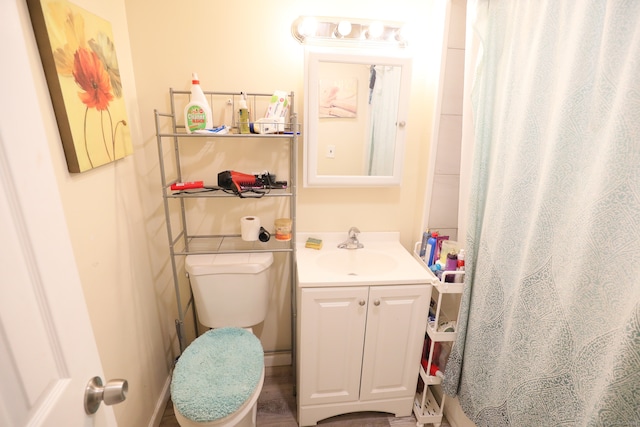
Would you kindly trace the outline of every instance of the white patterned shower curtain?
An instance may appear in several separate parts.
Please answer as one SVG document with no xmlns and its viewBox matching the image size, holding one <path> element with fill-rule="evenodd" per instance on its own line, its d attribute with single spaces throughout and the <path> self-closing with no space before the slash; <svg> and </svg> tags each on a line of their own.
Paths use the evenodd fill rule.
<svg viewBox="0 0 640 427">
<path fill-rule="evenodd" d="M 464 413 L 479 426 L 494 427 L 588 426 L 621 427 L 640 426 L 640 1 L 581 0 L 577 1 L 469 0 L 476 12 L 476 22 L 467 28 L 479 39 L 480 47 L 471 97 L 473 108 L 474 154 L 470 180 L 467 231 L 467 273 L 457 340 L 445 372 L 444 392 L 458 396 Z"/>
</svg>

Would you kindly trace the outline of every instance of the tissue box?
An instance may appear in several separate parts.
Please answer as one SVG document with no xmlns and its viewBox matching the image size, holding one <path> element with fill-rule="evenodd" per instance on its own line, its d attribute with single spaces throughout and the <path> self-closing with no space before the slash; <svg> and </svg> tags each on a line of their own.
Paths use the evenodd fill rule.
<svg viewBox="0 0 640 427">
<path fill-rule="evenodd" d="M 266 113 L 265 118 L 276 118 L 285 117 L 289 106 L 288 95 L 285 91 L 276 90 L 272 96 Z"/>
</svg>

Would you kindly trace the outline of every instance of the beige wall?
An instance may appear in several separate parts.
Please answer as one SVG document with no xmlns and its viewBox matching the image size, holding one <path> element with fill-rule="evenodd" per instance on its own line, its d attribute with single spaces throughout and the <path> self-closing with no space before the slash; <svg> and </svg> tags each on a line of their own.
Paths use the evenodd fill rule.
<svg viewBox="0 0 640 427">
<path fill-rule="evenodd" d="M 204 87 L 211 90 L 250 91 L 262 92 L 279 89 L 296 91 L 297 103 L 295 108 L 302 118 L 303 48 L 290 35 L 290 24 L 297 16 L 307 14 L 349 16 L 364 16 L 401 20 L 412 22 L 415 36 L 411 46 L 415 53 L 405 177 L 401 188 L 356 190 L 300 189 L 298 230 L 346 230 L 352 225 L 358 225 L 361 230 L 400 230 L 404 244 L 409 246 L 416 237 L 416 226 L 420 220 L 422 198 L 424 191 L 424 166 L 428 154 L 435 80 L 439 71 L 442 23 L 437 20 L 432 3 L 416 0 L 395 2 L 337 1 L 312 2 L 289 0 L 274 3 L 259 3 L 240 11 L 234 2 L 185 1 L 178 8 L 174 1 L 157 1 L 152 8 L 141 2 L 127 1 L 127 12 L 144 140 L 150 156 L 155 155 L 152 109 L 168 110 L 168 87 L 188 89 L 191 71 L 197 71 Z"/>
<path fill-rule="evenodd" d="M 377 189 L 300 189 L 298 201 L 298 231 L 342 231 L 355 224 L 363 231 L 400 230 L 402 243 L 409 249 L 421 230 L 435 88 L 438 81 L 443 22 L 443 6 L 421 0 L 386 2 L 328 0 L 321 2 L 285 0 L 277 3 L 247 2 L 242 10 L 236 2 L 194 0 L 145 2 L 130 0 L 74 0 L 78 5 L 112 22 L 135 153 L 122 161 L 80 174 L 68 174 L 44 78 L 33 82 L 41 95 L 41 110 L 50 135 L 49 143 L 91 320 L 106 378 L 126 377 L 131 385 L 128 400 L 114 408 L 120 427 L 147 426 L 161 405 L 177 346 L 174 324 L 176 312 L 160 189 L 153 110 L 169 111 L 168 88 L 188 89 L 191 71 L 197 71 L 206 90 L 268 92 L 278 89 L 296 92 L 295 110 L 303 118 L 303 48 L 290 36 L 290 24 L 298 15 L 349 16 L 401 20 L 413 24 L 412 48 L 414 63 L 404 179 L 401 187 Z M 288 290 L 281 289 L 260 335 L 267 350 L 290 348 Z M 21 4 L 26 43 L 36 75 L 42 72 L 25 5 Z M 302 183 L 300 167 L 297 181 Z"/>
<path fill-rule="evenodd" d="M 66 163 L 27 9 L 25 2 L 19 2 L 20 20 L 1 25 L 18 25 L 23 29 L 24 43 L 35 78 L 33 84 L 39 96 L 39 113 L 47 130 L 52 162 L 55 171 L 93 330 L 106 378 L 125 378 L 129 381 L 131 392 L 126 402 L 114 408 L 120 426 L 143 426 L 148 424 L 161 396 L 174 355 L 172 343 L 174 332 L 170 301 L 171 295 L 158 286 L 157 277 L 162 274 L 154 268 L 153 259 L 167 255 L 153 253 L 153 247 L 148 244 L 148 234 L 156 225 L 152 213 L 147 213 L 141 197 L 147 160 L 140 146 L 141 136 L 126 15 L 123 1 L 79 0 L 76 4 L 111 22 L 125 94 L 135 154 L 121 161 L 81 174 L 69 174 Z M 1 102 L 13 102 L 4 98 Z"/>
</svg>

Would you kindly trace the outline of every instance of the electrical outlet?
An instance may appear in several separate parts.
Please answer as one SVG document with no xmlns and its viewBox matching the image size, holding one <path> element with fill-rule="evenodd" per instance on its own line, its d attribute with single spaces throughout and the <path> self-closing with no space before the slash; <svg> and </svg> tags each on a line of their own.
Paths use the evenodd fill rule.
<svg viewBox="0 0 640 427">
<path fill-rule="evenodd" d="M 335 158 L 335 145 L 328 145 L 327 148 L 326 157 L 329 158 Z"/>
</svg>

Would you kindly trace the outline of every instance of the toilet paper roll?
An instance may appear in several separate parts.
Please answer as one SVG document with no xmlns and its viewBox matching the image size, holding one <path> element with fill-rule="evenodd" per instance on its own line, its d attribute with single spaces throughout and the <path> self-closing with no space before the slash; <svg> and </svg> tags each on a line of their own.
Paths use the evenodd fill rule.
<svg viewBox="0 0 640 427">
<path fill-rule="evenodd" d="M 259 237 L 260 229 L 261 226 L 259 218 L 254 216 L 246 216 L 241 218 L 241 234 L 242 240 L 247 241 L 257 241 Z"/>
</svg>

